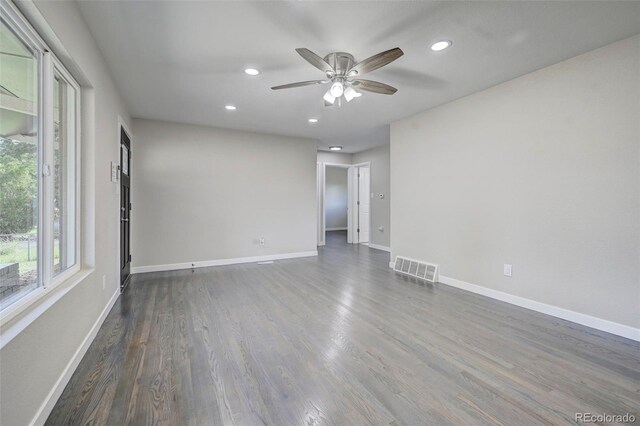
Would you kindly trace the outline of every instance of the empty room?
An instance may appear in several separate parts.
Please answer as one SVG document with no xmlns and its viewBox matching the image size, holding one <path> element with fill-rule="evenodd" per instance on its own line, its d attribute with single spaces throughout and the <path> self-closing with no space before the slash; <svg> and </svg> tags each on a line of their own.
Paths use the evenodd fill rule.
<svg viewBox="0 0 640 426">
<path fill-rule="evenodd" d="M 46 425 L 563 425 L 640 423 L 640 1 L 380 1 L 0 0 L 0 425 Z"/>
</svg>

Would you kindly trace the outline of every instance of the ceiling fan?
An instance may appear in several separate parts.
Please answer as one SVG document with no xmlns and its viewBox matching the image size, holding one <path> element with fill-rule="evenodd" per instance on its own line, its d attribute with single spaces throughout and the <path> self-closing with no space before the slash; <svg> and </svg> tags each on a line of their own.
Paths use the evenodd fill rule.
<svg viewBox="0 0 640 426">
<path fill-rule="evenodd" d="M 398 89 L 383 83 L 370 80 L 361 79 L 360 76 L 389 64 L 403 55 L 403 51 L 398 47 L 379 53 L 355 64 L 354 58 L 351 54 L 343 52 L 333 52 L 322 58 L 308 49 L 304 48 L 296 48 L 297 53 L 314 66 L 326 74 L 326 79 L 298 82 L 272 87 L 272 90 L 276 90 L 322 84 L 333 83 L 324 95 L 325 106 L 331 106 L 336 104 L 340 105 L 342 97 L 348 102 L 361 95 L 356 89 L 387 95 L 393 95 Z"/>
</svg>

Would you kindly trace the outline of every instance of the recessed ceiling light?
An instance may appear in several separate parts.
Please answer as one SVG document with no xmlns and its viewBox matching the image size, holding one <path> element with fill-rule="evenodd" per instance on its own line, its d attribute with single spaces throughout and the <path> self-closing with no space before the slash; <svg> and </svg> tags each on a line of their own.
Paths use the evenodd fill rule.
<svg viewBox="0 0 640 426">
<path fill-rule="evenodd" d="M 329 150 L 330 149 L 332 151 L 340 151 L 342 150 L 342 146 L 330 146 Z"/>
<path fill-rule="evenodd" d="M 227 105 L 226 104 L 225 109 L 232 111 L 237 109 L 236 106 L 232 105 Z"/>
<path fill-rule="evenodd" d="M 314 124 L 312 123 L 317 123 L 318 121 L 319 120 L 315 118 L 311 118 L 307 120 L 309 121 L 307 122 Z"/>
<path fill-rule="evenodd" d="M 442 40 L 444 41 L 439 41 L 431 45 L 431 50 L 436 51 L 441 51 L 451 46 L 452 42 L 448 40 Z"/>
<path fill-rule="evenodd" d="M 260 74 L 261 73 L 260 70 L 253 68 L 248 68 L 243 71 L 248 75 L 252 76 L 256 76 Z"/>
</svg>

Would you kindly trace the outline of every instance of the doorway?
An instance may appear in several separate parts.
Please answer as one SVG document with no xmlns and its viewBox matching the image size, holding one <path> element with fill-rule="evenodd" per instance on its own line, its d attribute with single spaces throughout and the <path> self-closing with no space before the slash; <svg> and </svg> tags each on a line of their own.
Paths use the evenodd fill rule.
<svg viewBox="0 0 640 426">
<path fill-rule="evenodd" d="M 131 173 L 131 143 L 130 138 L 122 125 L 120 128 L 120 196 L 121 200 L 120 207 L 120 288 L 122 292 L 128 283 L 130 276 L 130 267 L 132 258 L 130 248 L 130 224 L 131 201 L 130 197 Z"/>
<path fill-rule="evenodd" d="M 340 202 L 336 202 L 336 193 L 342 191 L 337 188 L 335 175 L 346 171 L 347 185 L 346 213 L 347 217 L 346 232 L 346 242 L 352 244 L 368 244 L 370 240 L 371 207 L 370 198 L 370 162 L 355 164 L 342 164 L 317 162 L 317 191 L 318 221 L 317 246 L 326 246 L 327 238 L 327 233 L 341 232 L 345 236 L 344 222 L 338 222 L 336 212 L 344 213 L 344 207 L 339 205 L 344 203 L 343 196 Z M 336 237 L 331 240 L 336 242 Z"/>
<path fill-rule="evenodd" d="M 325 228 L 325 241 L 335 243 L 347 243 L 348 215 L 349 217 L 348 200 L 349 187 L 348 182 L 348 167 L 332 166 L 325 166 L 325 201 L 324 206 Z"/>
</svg>

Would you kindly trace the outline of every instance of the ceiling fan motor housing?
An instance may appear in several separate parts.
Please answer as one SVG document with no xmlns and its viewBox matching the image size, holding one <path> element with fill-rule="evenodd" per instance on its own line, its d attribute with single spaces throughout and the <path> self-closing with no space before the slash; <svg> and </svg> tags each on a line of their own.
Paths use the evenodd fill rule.
<svg viewBox="0 0 640 426">
<path fill-rule="evenodd" d="M 324 59 L 327 63 L 333 67 L 336 72 L 335 76 L 328 76 L 331 77 L 345 78 L 348 71 L 354 64 L 354 58 L 351 54 L 344 52 L 334 52 L 325 56 Z"/>
</svg>

